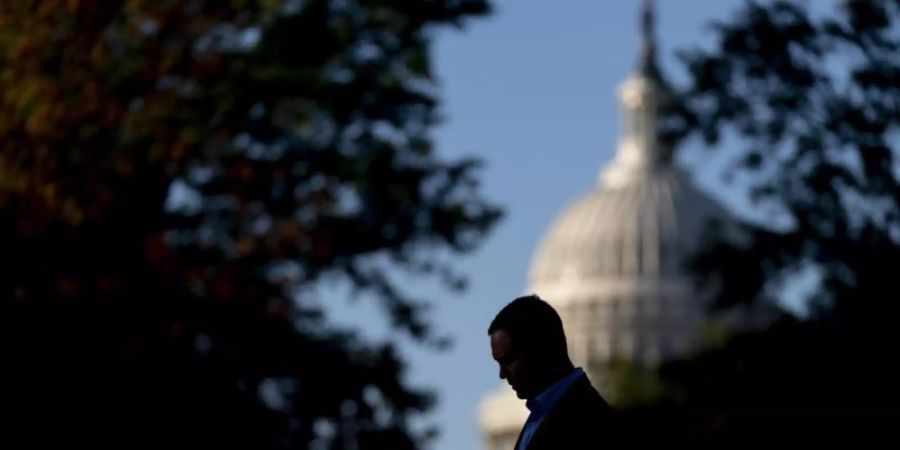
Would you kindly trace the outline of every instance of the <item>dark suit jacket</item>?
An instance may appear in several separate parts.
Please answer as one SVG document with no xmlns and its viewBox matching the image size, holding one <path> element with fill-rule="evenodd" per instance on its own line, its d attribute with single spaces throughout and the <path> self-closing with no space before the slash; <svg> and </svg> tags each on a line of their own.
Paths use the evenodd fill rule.
<svg viewBox="0 0 900 450">
<path fill-rule="evenodd" d="M 592 386 L 586 375 L 575 381 L 555 406 L 542 420 L 525 450 L 574 450 L 608 448 L 607 444 L 615 431 L 612 422 L 612 411 L 607 403 Z M 517 450 L 522 437 L 521 432 L 513 450 Z"/>
</svg>

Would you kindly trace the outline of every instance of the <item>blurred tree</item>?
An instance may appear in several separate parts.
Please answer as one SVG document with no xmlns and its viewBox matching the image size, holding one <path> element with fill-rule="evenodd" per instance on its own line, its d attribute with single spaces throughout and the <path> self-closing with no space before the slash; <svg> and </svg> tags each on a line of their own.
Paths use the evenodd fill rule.
<svg viewBox="0 0 900 450">
<path fill-rule="evenodd" d="M 747 2 L 731 20 L 714 24 L 718 44 L 710 50 L 693 50 L 681 53 L 691 76 L 680 103 L 683 108 L 668 121 L 676 139 L 699 134 L 711 145 L 727 135 L 742 145 L 730 169 L 746 176 L 756 205 L 779 211 L 773 222 L 784 226 L 748 225 L 749 245 L 720 243 L 695 261 L 702 282 L 712 276 L 725 278 L 717 307 L 772 303 L 779 288 L 807 270 L 817 274 L 808 299 L 809 313 L 799 318 L 785 313 L 770 329 L 737 336 L 695 358 L 671 364 L 662 373 L 680 389 L 686 404 L 705 407 L 804 408 L 886 407 L 895 410 L 900 404 L 900 369 L 895 362 L 896 322 L 900 316 L 895 268 L 900 258 L 900 185 L 897 148 L 900 113 L 900 0 L 847 0 L 836 2 L 833 13 L 814 18 L 798 1 Z M 785 421 L 787 431 L 827 436 L 830 431 L 854 429 L 841 415 L 835 422 L 802 414 Z M 719 428 L 753 435 L 750 428 Z"/>
<path fill-rule="evenodd" d="M 670 394 L 665 390 L 666 386 L 659 380 L 657 371 L 634 362 L 623 358 L 614 358 L 608 361 L 590 361 L 585 365 L 591 374 L 595 374 L 602 384 L 598 389 L 603 395 L 605 400 L 615 407 L 633 408 L 645 405 L 652 405 L 665 399 Z"/>
<path fill-rule="evenodd" d="M 327 275 L 341 277 L 381 301 L 393 325 L 419 342 L 439 348 L 443 343 L 422 313 L 428 303 L 412 298 L 388 276 L 389 267 L 437 276 L 453 289 L 463 288 L 463 277 L 433 257 L 444 248 L 460 254 L 474 249 L 499 217 L 499 209 L 479 197 L 475 160 L 441 161 L 432 150 L 430 130 L 437 122 L 436 84 L 429 57 L 436 29 L 488 12 L 485 0 L 385 1 L 271 0 L 45 0 L 0 3 L 0 277 L 5 407 L 12 409 L 15 427 L 35 448 L 51 441 L 117 447 L 412 449 L 427 442 L 427 433 L 410 427 L 409 419 L 429 407 L 431 396 L 404 383 L 402 360 L 391 343 L 369 343 L 330 324 L 310 288 Z"/>
</svg>

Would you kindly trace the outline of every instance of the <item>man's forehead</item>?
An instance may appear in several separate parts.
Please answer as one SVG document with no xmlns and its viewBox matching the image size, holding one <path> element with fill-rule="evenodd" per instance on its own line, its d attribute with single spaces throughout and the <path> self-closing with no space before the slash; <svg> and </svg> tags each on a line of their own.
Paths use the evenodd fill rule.
<svg viewBox="0 0 900 450">
<path fill-rule="evenodd" d="M 497 330 L 490 334 L 492 353 L 494 357 L 506 356 L 511 350 L 511 338 L 508 333 L 503 330 Z"/>
</svg>

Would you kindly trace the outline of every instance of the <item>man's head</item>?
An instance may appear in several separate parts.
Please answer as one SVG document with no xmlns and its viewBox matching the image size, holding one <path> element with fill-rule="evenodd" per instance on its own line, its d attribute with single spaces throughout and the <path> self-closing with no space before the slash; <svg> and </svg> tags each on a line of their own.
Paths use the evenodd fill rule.
<svg viewBox="0 0 900 450">
<path fill-rule="evenodd" d="M 500 367 L 500 378 L 506 380 L 516 392 L 519 398 L 530 398 L 538 393 L 564 371 L 572 367 L 567 351 L 566 339 L 560 317 L 550 305 L 535 295 L 531 295 L 517 298 L 503 308 L 492 321 L 488 330 L 490 336 L 492 355 Z"/>
</svg>

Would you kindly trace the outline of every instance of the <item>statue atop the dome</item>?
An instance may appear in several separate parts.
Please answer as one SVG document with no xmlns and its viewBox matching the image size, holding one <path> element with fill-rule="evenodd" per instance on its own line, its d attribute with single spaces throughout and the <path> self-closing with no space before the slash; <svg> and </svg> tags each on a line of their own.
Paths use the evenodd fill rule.
<svg viewBox="0 0 900 450">
<path fill-rule="evenodd" d="M 646 76 L 656 79 L 660 79 L 660 72 L 657 65 L 656 56 L 655 17 L 655 10 L 653 0 L 644 0 L 642 6 L 640 19 L 641 35 L 642 40 L 641 45 L 641 57 L 639 61 L 639 71 Z"/>
</svg>

